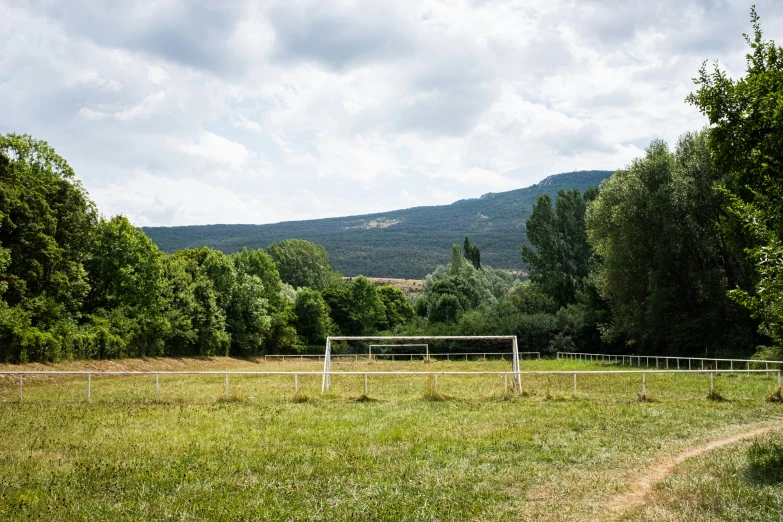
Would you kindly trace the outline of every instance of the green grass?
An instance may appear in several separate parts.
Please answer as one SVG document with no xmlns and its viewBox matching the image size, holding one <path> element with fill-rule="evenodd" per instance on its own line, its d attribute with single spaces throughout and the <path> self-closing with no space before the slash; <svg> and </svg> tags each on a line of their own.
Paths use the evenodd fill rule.
<svg viewBox="0 0 783 522">
<path fill-rule="evenodd" d="M 695 521 L 727 521 L 738 522 L 783 520 L 783 433 L 775 433 L 761 438 L 757 441 L 745 442 L 711 452 L 690 460 L 679 466 L 674 474 L 656 486 L 645 507 L 627 515 L 626 521 Z"/>
<path fill-rule="evenodd" d="M 295 395 L 292 376 L 231 376 L 229 399 L 224 399 L 224 376 L 160 376 L 160 398 L 155 399 L 155 377 L 93 377 L 92 402 L 86 403 L 86 378 L 26 378 L 24 403 L 17 402 L 18 380 L 0 379 L 0 520 L 37 519 L 60 520 L 202 520 L 571 520 L 602 519 L 606 500 L 625 489 L 623 478 L 638 472 L 658 458 L 747 425 L 783 418 L 783 405 L 765 400 L 776 388 L 776 379 L 759 375 L 717 376 L 716 389 L 728 402 L 708 401 L 709 377 L 686 375 L 647 375 L 647 401 L 638 401 L 641 379 L 638 375 L 578 376 L 577 398 L 572 397 L 573 376 L 523 376 L 524 397 L 504 395 L 502 376 L 440 376 L 436 395 L 431 376 L 370 376 L 368 393 L 365 397 L 362 376 L 332 376 L 332 392 L 320 394 L 320 376 L 299 376 L 299 395 Z M 498 361 L 411 363 L 333 362 L 333 370 L 378 371 L 389 369 L 503 371 L 511 364 Z M 252 362 L 218 359 L 211 361 L 178 361 L 176 369 L 318 370 L 317 362 Z M 602 367 L 564 361 L 522 361 L 522 369 L 597 369 Z M 150 368 L 171 366 L 166 360 L 144 362 Z M 779 484 L 769 486 L 780 495 Z"/>
</svg>

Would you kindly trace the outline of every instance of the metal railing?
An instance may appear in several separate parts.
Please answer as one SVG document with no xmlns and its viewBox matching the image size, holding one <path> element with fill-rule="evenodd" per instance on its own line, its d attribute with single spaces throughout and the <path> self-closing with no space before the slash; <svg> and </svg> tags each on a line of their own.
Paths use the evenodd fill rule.
<svg viewBox="0 0 783 522">
<path fill-rule="evenodd" d="M 783 361 L 775 360 L 740 359 L 692 357 L 639 355 L 623 355 L 575 352 L 557 352 L 556 359 L 576 360 L 587 362 L 593 362 L 643 367 L 668 368 L 672 365 L 678 369 L 687 364 L 689 370 L 693 369 L 694 363 L 698 370 L 719 370 L 722 363 L 726 369 L 734 371 L 736 366 L 739 371 L 750 371 L 752 366 L 763 365 L 765 370 L 770 370 L 770 365 L 777 365 L 777 369 L 783 369 Z M 745 366 L 745 370 L 741 370 L 741 366 Z"/>
<path fill-rule="evenodd" d="M 160 375 L 225 375 L 225 398 L 229 399 L 229 376 L 288 376 L 293 377 L 294 394 L 299 394 L 299 376 L 323 376 L 327 373 L 331 376 L 364 376 L 364 395 L 368 393 L 368 376 L 413 376 L 417 375 L 433 377 L 434 391 L 438 391 L 438 376 L 503 376 L 505 395 L 509 392 L 508 377 L 516 378 L 520 384 L 522 376 L 549 375 L 573 375 L 573 397 L 577 396 L 577 375 L 604 375 L 641 374 L 641 393 L 646 395 L 646 378 L 648 374 L 708 374 L 710 378 L 710 393 L 714 392 L 714 378 L 716 374 L 734 373 L 777 374 L 777 389 L 781 390 L 781 369 L 740 370 L 692 370 L 658 369 L 656 370 L 580 370 L 576 371 L 560 370 L 525 371 L 512 372 L 506 371 L 336 371 L 332 372 L 314 371 L 0 371 L 0 375 L 11 375 L 19 377 L 19 403 L 24 399 L 24 376 L 29 375 L 87 375 L 87 401 L 92 400 L 92 376 L 120 376 L 125 375 L 136 376 L 155 375 L 155 399 L 160 397 Z M 514 392 L 520 393 L 520 388 Z"/>
<path fill-rule="evenodd" d="M 408 358 L 412 361 L 415 357 L 422 358 L 444 358 L 449 362 L 452 358 L 459 359 L 469 360 L 469 358 L 485 360 L 489 356 L 506 356 L 510 357 L 514 354 L 510 352 L 451 352 L 447 353 L 395 353 L 385 354 L 381 353 L 363 354 L 331 354 L 331 359 L 340 358 L 353 358 L 354 360 L 365 359 L 370 359 L 375 360 L 380 357 L 395 360 L 398 358 Z M 295 354 L 293 355 L 264 355 L 265 360 L 273 359 L 286 360 L 301 360 L 317 358 L 319 362 L 326 356 L 322 354 Z M 519 356 L 527 355 L 537 359 L 541 358 L 540 352 L 536 351 L 530 352 L 518 352 Z"/>
</svg>

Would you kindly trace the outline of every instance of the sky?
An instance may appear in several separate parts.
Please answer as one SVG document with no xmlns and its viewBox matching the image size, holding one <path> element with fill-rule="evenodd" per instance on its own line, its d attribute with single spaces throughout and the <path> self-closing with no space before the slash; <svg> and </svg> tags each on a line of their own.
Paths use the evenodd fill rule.
<svg viewBox="0 0 783 522">
<path fill-rule="evenodd" d="M 25 133 L 48 142 L 69 162 L 103 215 L 125 214 L 136 226 L 274 222 L 358 214 L 437 204 L 528 186 L 552 174 L 576 170 L 621 168 L 642 154 L 651 140 L 660 137 L 673 145 L 681 133 L 703 127 L 707 120 L 684 101 L 703 60 L 715 60 L 734 77 L 743 75 L 751 3 L 726 0 L 556 0 L 494 1 L 372 0 L 364 2 L 321 0 L 246 1 L 154 0 L 0 0 L 0 133 Z M 755 0 L 766 37 L 783 41 L 783 1 Z"/>
</svg>

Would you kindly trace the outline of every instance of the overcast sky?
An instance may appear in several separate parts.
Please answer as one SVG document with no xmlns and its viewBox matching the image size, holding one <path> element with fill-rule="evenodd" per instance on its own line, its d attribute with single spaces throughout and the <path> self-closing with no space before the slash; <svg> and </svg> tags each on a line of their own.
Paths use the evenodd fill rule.
<svg viewBox="0 0 783 522">
<path fill-rule="evenodd" d="M 255 223 L 356 214 L 433 204 L 531 185 L 548 175 L 571 170 L 619 168 L 641 154 L 651 139 L 658 137 L 674 142 L 681 132 L 702 127 L 706 121 L 684 101 L 703 59 L 718 60 L 733 75 L 743 74 L 746 47 L 741 33 L 750 31 L 748 2 L 712 0 L 525 0 L 520 2 L 407 0 L 352 2 L 321 0 L 307 1 L 89 0 L 0 0 L 0 132 L 28 133 L 45 140 L 70 162 L 104 215 L 125 214 L 137 225 Z M 783 34 L 783 1 L 755 0 L 766 35 L 781 42 Z"/>
</svg>

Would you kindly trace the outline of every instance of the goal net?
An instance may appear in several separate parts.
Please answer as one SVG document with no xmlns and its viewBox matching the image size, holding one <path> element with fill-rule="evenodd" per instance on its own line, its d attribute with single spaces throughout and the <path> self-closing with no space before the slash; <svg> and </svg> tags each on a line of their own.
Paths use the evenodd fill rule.
<svg viewBox="0 0 783 522">
<path fill-rule="evenodd" d="M 427 359 L 429 359 L 429 345 L 421 341 L 483 341 L 487 340 L 496 341 L 506 341 L 510 344 L 513 376 L 512 383 L 515 390 L 520 390 L 520 370 L 518 345 L 516 336 L 387 336 L 336 336 L 327 338 L 326 343 L 322 384 L 322 392 L 328 391 L 330 387 L 332 352 L 332 342 L 343 341 L 401 342 L 418 341 L 417 346 L 425 346 Z M 405 346 L 400 344 L 394 345 L 384 344 L 385 347 L 394 346 Z M 372 348 L 370 348 L 369 355 L 372 360 Z M 382 346 L 373 344 L 372 347 Z M 411 343 L 406 346 L 414 346 Z"/>
</svg>

